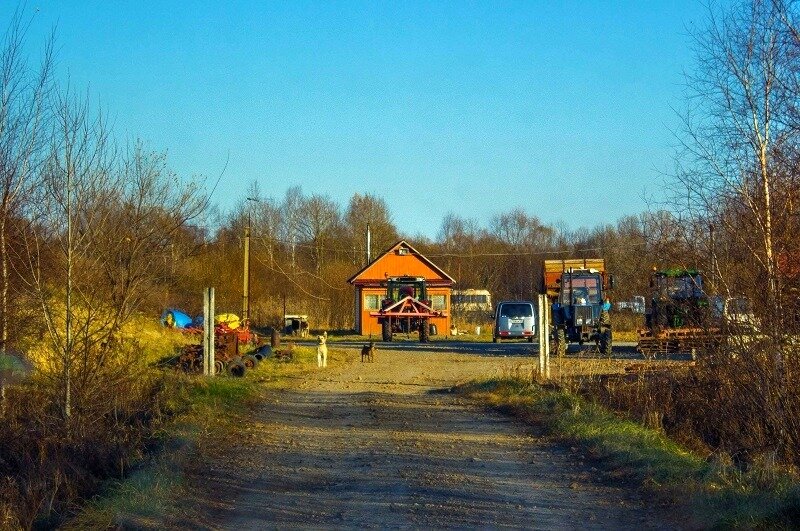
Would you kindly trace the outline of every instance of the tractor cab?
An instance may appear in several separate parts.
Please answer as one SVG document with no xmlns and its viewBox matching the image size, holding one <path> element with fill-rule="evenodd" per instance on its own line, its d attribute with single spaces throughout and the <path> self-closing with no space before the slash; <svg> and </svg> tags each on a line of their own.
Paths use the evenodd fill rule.
<svg viewBox="0 0 800 531">
<path fill-rule="evenodd" d="M 426 283 L 424 277 L 401 276 L 403 277 L 391 277 L 387 279 L 386 290 L 386 296 L 382 303 L 384 308 L 392 304 L 408 297 L 429 304 L 427 296 Z"/>
<path fill-rule="evenodd" d="M 600 271 L 593 269 L 571 269 L 563 272 L 561 277 L 557 300 L 553 305 L 553 320 L 557 330 L 557 342 L 577 342 L 581 344 L 587 341 L 593 340 L 600 342 L 603 335 L 605 323 L 602 322 L 604 298 L 603 293 L 603 277 Z M 610 334 L 606 341 L 610 344 Z"/>
<path fill-rule="evenodd" d="M 658 272 L 654 275 L 651 285 L 658 298 L 683 300 L 694 299 L 699 299 L 704 296 L 702 275 L 697 270 L 667 270 L 669 271 Z"/>
<path fill-rule="evenodd" d="M 599 273 L 592 273 L 588 271 L 586 272 L 565 273 L 562 279 L 561 289 L 559 295 L 559 302 L 562 306 L 581 305 L 599 305 L 602 301 L 602 280 Z"/>
<path fill-rule="evenodd" d="M 708 324 L 708 297 L 703 288 L 703 276 L 699 271 L 692 269 L 682 269 L 678 268 L 654 272 L 650 282 L 651 294 L 650 307 L 646 317 L 647 328 L 654 328 L 661 327 L 668 328 L 701 327 Z"/>
</svg>

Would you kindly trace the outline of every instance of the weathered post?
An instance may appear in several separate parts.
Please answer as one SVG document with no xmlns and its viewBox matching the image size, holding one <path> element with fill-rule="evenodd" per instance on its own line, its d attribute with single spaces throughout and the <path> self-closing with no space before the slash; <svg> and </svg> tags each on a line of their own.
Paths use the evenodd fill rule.
<svg viewBox="0 0 800 531">
<path fill-rule="evenodd" d="M 214 287 L 204 289 L 204 322 L 203 345 L 203 375 L 214 375 L 215 371 L 214 334 L 214 308 L 215 304 Z"/>
<path fill-rule="evenodd" d="M 545 342 L 544 337 L 544 308 L 541 295 L 539 295 L 537 299 L 537 334 L 539 349 L 538 348 L 539 358 L 539 371 L 540 379 L 544 376 L 545 370 L 545 355 L 544 346 Z"/>
<path fill-rule="evenodd" d="M 550 371 L 550 343 L 549 339 L 550 329 L 550 305 L 546 294 L 541 294 L 540 299 L 542 300 L 543 314 L 543 346 L 545 354 L 545 378 L 549 380 L 551 376 Z"/>
<path fill-rule="evenodd" d="M 550 379 L 550 359 L 549 330 L 549 320 L 547 296 L 541 294 L 538 296 L 537 313 L 537 334 L 539 345 L 539 373 L 541 378 Z"/>
</svg>

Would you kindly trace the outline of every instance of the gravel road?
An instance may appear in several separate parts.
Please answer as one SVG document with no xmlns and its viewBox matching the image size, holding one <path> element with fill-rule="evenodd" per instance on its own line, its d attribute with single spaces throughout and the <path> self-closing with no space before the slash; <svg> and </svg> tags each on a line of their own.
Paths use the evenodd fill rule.
<svg viewBox="0 0 800 531">
<path fill-rule="evenodd" d="M 587 529 L 676 528 L 675 520 L 665 518 L 665 509 L 651 504 L 634 489 L 608 480 L 608 475 L 582 459 L 576 449 L 557 445 L 529 426 L 449 393 L 448 387 L 476 377 L 530 371 L 537 361 L 515 346 L 505 355 L 472 354 L 461 349 L 409 350 L 395 348 L 377 351 L 375 363 L 361 363 L 357 349 L 331 344 L 329 367 L 293 381 L 289 388 L 267 393 L 269 398 L 243 422 L 235 444 L 208 450 L 209 460 L 188 473 L 194 498 L 185 506 L 194 508 L 170 523 L 170 527 L 217 529 L 311 528 L 492 528 Z"/>
</svg>

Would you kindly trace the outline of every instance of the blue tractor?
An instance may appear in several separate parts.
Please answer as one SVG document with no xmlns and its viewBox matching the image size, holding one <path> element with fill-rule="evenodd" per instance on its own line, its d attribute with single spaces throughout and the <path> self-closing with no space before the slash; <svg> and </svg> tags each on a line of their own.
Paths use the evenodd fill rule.
<svg viewBox="0 0 800 531">
<path fill-rule="evenodd" d="M 566 353 L 568 343 L 573 342 L 581 344 L 594 340 L 601 354 L 610 355 L 612 348 L 612 329 L 609 313 L 610 305 L 605 292 L 613 286 L 613 278 L 605 275 L 604 260 L 598 259 L 591 264 L 598 267 L 563 267 L 567 261 L 555 260 L 546 260 L 545 271 L 549 270 L 556 285 L 555 289 L 548 288 L 547 292 L 551 295 L 552 327 L 555 350 L 560 357 Z M 552 276 L 553 263 L 548 267 L 547 262 L 557 262 L 563 266 L 559 275 Z"/>
</svg>

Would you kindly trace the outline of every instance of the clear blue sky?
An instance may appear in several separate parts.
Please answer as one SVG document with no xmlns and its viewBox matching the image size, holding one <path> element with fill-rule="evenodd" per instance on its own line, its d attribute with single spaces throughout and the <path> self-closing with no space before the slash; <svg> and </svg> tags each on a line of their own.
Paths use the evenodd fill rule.
<svg viewBox="0 0 800 531">
<path fill-rule="evenodd" d="M 644 193 L 658 196 L 663 173 L 671 170 L 678 119 L 672 109 L 683 107 L 683 71 L 692 67 L 691 41 L 686 29 L 703 22 L 706 9 L 697 1 L 491 2 L 381 2 L 63 1 L 27 0 L 27 14 L 35 17 L 29 36 L 31 52 L 37 51 L 51 27 L 57 26 L 59 72 L 78 86 L 86 86 L 106 109 L 120 138 L 142 137 L 152 149 L 168 151 L 171 167 L 180 173 L 216 176 L 230 159 L 214 201 L 224 210 L 245 195 L 246 186 L 255 178 L 267 194 L 280 198 L 288 186 L 300 184 L 306 194 L 324 193 L 344 206 L 354 192 L 383 195 L 401 232 L 435 236 L 446 213 L 451 212 L 486 224 L 491 216 L 518 206 L 550 223 L 564 221 L 569 227 L 592 226 L 645 210 Z M 0 2 L 0 21 L 9 19 L 16 2 Z"/>
</svg>

